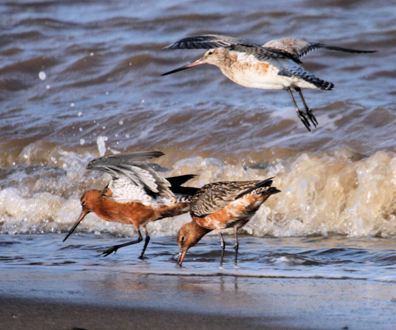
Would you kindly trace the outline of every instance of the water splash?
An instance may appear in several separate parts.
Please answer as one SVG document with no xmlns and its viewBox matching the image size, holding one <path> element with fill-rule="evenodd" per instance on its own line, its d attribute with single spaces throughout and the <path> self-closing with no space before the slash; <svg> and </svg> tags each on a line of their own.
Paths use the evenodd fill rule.
<svg viewBox="0 0 396 330">
<path fill-rule="evenodd" d="M 344 151 L 331 154 L 314 154 L 304 153 L 297 157 L 280 160 L 262 166 L 258 163 L 248 166 L 244 160 L 234 160 L 232 164 L 219 159 L 199 157 L 181 159 L 173 163 L 162 164 L 172 169 L 163 175 L 179 175 L 185 173 L 195 173 L 200 175 L 191 184 L 195 186 L 201 186 L 209 182 L 225 180 L 261 179 L 275 175 L 274 184 L 283 192 L 270 198 L 244 228 L 246 233 L 256 236 L 296 236 L 341 234 L 353 237 L 367 237 L 371 236 L 392 237 L 396 235 L 396 158 L 393 152 L 378 152 L 368 157 L 361 158 Z M 26 232 L 49 232 L 66 230 L 80 213 L 79 197 L 85 189 L 104 187 L 109 177 L 97 173 L 85 171 L 86 162 L 94 156 L 95 152 L 81 153 L 67 151 L 57 148 L 47 153 L 47 166 L 35 166 L 38 154 L 42 163 L 42 153 L 32 149 L 25 158 L 17 158 L 10 161 L 17 164 L 10 168 L 1 176 L 0 209 L 1 232 L 21 233 Z M 81 225 L 80 230 L 92 232 L 109 232 L 119 235 L 131 235 L 132 227 L 105 222 L 91 215 Z M 150 224 L 149 228 L 154 235 L 173 235 L 183 223 L 190 221 L 187 214 L 177 218 L 167 219 Z"/>
</svg>

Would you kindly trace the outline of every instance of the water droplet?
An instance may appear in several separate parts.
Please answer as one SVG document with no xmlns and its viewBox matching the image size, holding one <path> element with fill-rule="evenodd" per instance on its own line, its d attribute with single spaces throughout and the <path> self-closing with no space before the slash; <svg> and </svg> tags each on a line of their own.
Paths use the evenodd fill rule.
<svg viewBox="0 0 396 330">
<path fill-rule="evenodd" d="M 45 80 L 46 78 L 47 77 L 45 72 L 44 71 L 40 71 L 38 75 L 39 79 L 41 80 Z"/>
<path fill-rule="evenodd" d="M 85 139 L 81 138 L 80 141 L 80 145 L 84 145 L 85 143 Z"/>
<path fill-rule="evenodd" d="M 47 90 L 51 88 L 52 87 L 48 84 L 47 86 L 46 84 L 46 88 Z"/>
<path fill-rule="evenodd" d="M 70 105 L 70 107 L 75 107 L 75 103 L 71 102 Z"/>
<path fill-rule="evenodd" d="M 77 113 L 78 117 L 81 117 L 83 113 L 81 111 Z"/>
<path fill-rule="evenodd" d="M 97 140 L 98 151 L 101 157 L 102 156 L 105 154 L 106 150 L 106 146 L 105 142 L 108 141 L 108 137 L 106 136 L 99 136 L 98 135 Z"/>
<path fill-rule="evenodd" d="M 124 121 L 123 120 L 119 120 L 118 124 L 119 122 L 119 125 L 123 125 L 124 123 Z"/>
</svg>

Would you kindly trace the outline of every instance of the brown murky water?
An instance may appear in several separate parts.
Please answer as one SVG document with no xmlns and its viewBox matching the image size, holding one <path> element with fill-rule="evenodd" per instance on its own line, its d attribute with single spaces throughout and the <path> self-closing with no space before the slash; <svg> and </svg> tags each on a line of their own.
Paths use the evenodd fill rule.
<svg viewBox="0 0 396 330">
<path fill-rule="evenodd" d="M 245 179 L 276 175 L 276 184 L 283 192 L 268 202 L 246 230 L 253 235 L 287 236 L 337 233 L 342 235 L 393 237 L 396 233 L 396 165 L 394 132 L 396 128 L 394 64 L 396 5 L 393 1 L 277 1 L 269 3 L 260 1 L 239 2 L 219 1 L 73 1 L 3 1 L 0 5 L 1 20 L 0 53 L 0 226 L 3 233 L 60 231 L 67 228 L 79 211 L 78 199 L 82 190 L 104 182 L 84 170 L 87 160 L 105 152 L 158 149 L 167 153 L 160 161 L 172 174 L 191 172 L 200 174 L 194 185 L 222 179 Z M 246 89 L 229 81 L 214 67 L 206 67 L 167 77 L 160 77 L 161 73 L 198 57 L 203 52 L 190 50 L 165 51 L 164 46 L 184 36 L 200 33 L 222 33 L 262 42 L 290 35 L 342 46 L 378 50 L 375 54 L 352 55 L 323 51 L 313 53 L 304 59 L 307 68 L 336 86 L 332 92 L 308 91 L 304 95 L 319 119 L 320 127 L 309 134 L 298 120 L 286 92 Z M 127 230 L 101 223 L 93 218 L 86 221 L 85 230 L 127 233 Z M 171 220 L 156 224 L 152 229 L 157 233 L 173 234 L 180 224 Z"/>
</svg>

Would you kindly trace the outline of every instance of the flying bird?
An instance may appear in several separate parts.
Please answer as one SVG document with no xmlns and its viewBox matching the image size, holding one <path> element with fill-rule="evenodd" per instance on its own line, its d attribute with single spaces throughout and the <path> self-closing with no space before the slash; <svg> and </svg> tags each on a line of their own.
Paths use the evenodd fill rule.
<svg viewBox="0 0 396 330">
<path fill-rule="evenodd" d="M 288 92 L 295 107 L 297 115 L 307 129 L 311 131 L 312 124 L 315 128 L 319 123 L 303 97 L 302 89 L 311 89 L 330 90 L 334 87 L 333 83 L 321 79 L 303 68 L 301 58 L 313 50 L 322 48 L 330 50 L 351 53 L 373 53 L 375 50 L 365 50 L 353 49 L 330 45 L 318 42 L 310 42 L 303 39 L 285 38 L 272 40 L 262 45 L 238 39 L 228 36 L 211 34 L 183 38 L 165 48 L 172 49 L 208 49 L 201 58 L 191 63 L 162 74 L 164 76 L 205 64 L 210 64 L 218 67 L 225 76 L 234 82 L 245 87 L 263 89 L 282 89 Z M 300 110 L 293 92 L 299 93 L 304 109 Z"/>
</svg>

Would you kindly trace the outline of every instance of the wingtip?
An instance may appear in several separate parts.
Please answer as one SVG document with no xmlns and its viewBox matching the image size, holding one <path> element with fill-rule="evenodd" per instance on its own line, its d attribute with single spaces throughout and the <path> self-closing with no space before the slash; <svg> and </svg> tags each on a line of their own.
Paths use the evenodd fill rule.
<svg viewBox="0 0 396 330">
<path fill-rule="evenodd" d="M 137 161 L 139 162 L 148 160 L 154 158 L 158 158 L 165 155 L 163 152 L 156 150 L 154 151 L 144 151 L 134 152 L 126 154 L 119 154 L 103 156 L 98 158 L 93 159 L 86 164 L 86 169 L 90 170 L 93 169 L 98 169 L 102 165 L 118 165 L 123 163 L 127 164 L 132 161 Z"/>
</svg>

